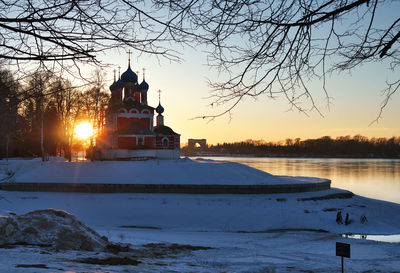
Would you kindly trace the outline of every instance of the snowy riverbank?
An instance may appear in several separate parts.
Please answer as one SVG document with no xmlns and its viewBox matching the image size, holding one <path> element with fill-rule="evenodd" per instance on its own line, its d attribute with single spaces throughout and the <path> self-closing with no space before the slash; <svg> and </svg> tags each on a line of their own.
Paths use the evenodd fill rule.
<svg viewBox="0 0 400 273">
<path fill-rule="evenodd" d="M 358 240 L 341 237 L 342 233 L 371 234 L 400 234 L 400 205 L 392 203 L 355 196 L 340 199 L 335 197 L 337 193 L 347 193 L 337 188 L 324 191 L 301 193 L 251 195 L 135 194 L 131 193 L 113 194 L 18 192 L 0 191 L 0 215 L 21 214 L 34 210 L 50 208 L 68 211 L 91 228 L 115 242 L 132 243 L 133 248 L 144 249 L 146 253 L 158 253 L 153 247 L 166 250 L 163 255 L 135 256 L 141 262 L 136 265 L 110 265 L 88 264 L 76 262 L 76 258 L 89 257 L 102 257 L 109 254 L 70 250 L 55 252 L 36 247 L 18 246 L 11 248 L 0 248 L 0 272 L 137 272 L 320 272 L 340 272 L 340 258 L 335 256 L 335 241 L 351 243 L 352 258 L 345 260 L 346 272 L 378 272 L 396 272 L 400 266 L 400 243 L 385 243 L 366 240 Z M 342 210 L 344 215 L 348 212 L 353 223 L 349 225 L 339 225 L 335 222 L 337 210 Z M 176 252 L 170 244 L 189 245 L 206 247 L 201 250 Z M 367 216 L 368 222 L 363 224 L 359 221 L 362 215 Z M 28 265 L 39 265 L 43 266 L 37 271 Z M 23 263 L 28 267 L 20 267 Z"/>
<path fill-rule="evenodd" d="M 319 182 L 324 180 L 319 178 L 301 177 L 296 178 L 277 176 L 255 169 L 245 165 L 233 162 L 204 159 L 198 159 L 194 160 L 187 158 L 176 160 L 123 161 L 67 162 L 62 158 L 52 158 L 47 162 L 42 162 L 39 158 L 31 160 L 13 159 L 7 162 L 0 160 L 0 180 L 3 182 L 16 182 L 69 183 L 104 183 L 133 184 L 205 184 L 234 185 L 265 184 L 269 185 L 292 184 L 308 182 Z"/>
<path fill-rule="evenodd" d="M 316 197 L 341 191 L 333 189 L 326 192 L 293 194 L 249 195 L 200 195 L 178 194 L 109 194 L 0 192 L 1 215 L 6 215 L 11 212 L 21 214 L 36 209 L 51 208 L 65 210 L 73 214 L 90 227 L 115 242 L 132 243 L 134 248 L 141 248 L 148 244 L 179 244 L 209 247 L 214 249 L 180 253 L 173 256 L 149 259 L 137 257 L 142 262 L 135 266 L 112 266 L 80 264 L 72 261 L 78 257 L 99 257 L 95 253 L 87 252 L 65 251 L 57 252 L 45 251 L 46 254 L 38 255 L 42 250 L 32 247 L 18 247 L 11 249 L 0 249 L 0 272 L 6 272 L 21 263 L 21 256 L 26 264 L 46 264 L 50 269 L 39 272 L 51 272 L 56 268 L 78 272 L 163 272 L 167 271 L 172 272 L 262 272 L 274 269 L 278 272 L 298 272 L 303 269 L 312 272 L 335 272 L 339 267 L 339 258 L 335 257 L 335 241 L 346 242 L 352 244 L 352 258 L 345 261 L 348 272 L 361 272 L 372 269 L 393 273 L 400 265 L 398 255 L 400 248 L 400 243 L 388 243 L 342 238 L 340 234 L 345 233 L 372 234 L 400 234 L 400 205 L 356 196 L 345 199 L 314 199 Z M 338 208 L 349 214 L 353 223 L 349 225 L 339 225 L 334 221 Z M 369 221 L 362 225 L 358 219 L 365 213 Z M 19 268 L 19 272 L 33 272 Z"/>
</svg>

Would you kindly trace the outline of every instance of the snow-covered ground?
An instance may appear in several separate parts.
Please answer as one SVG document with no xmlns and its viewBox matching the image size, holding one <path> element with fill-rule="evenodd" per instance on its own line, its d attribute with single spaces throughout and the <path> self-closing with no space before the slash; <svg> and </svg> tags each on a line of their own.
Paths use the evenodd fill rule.
<svg viewBox="0 0 400 273">
<path fill-rule="evenodd" d="M 75 183 L 104 183 L 133 184 L 207 184 L 230 185 L 269 184 L 283 184 L 311 182 L 317 182 L 323 180 L 316 178 L 308 178 L 304 177 L 295 179 L 289 177 L 275 176 L 239 163 L 224 161 L 218 161 L 206 159 L 198 159 L 194 160 L 187 158 L 176 160 L 123 161 L 67 162 L 62 158 L 51 158 L 51 160 L 43 163 L 40 158 L 32 160 L 9 160 L 8 165 L 4 160 L 0 161 L 0 180 L 12 182 Z"/>
<path fill-rule="evenodd" d="M 346 242 L 351 244 L 351 259 L 345 259 L 345 272 L 400 272 L 400 243 L 387 243 L 341 237 L 342 233 L 371 234 L 400 234 L 400 205 L 356 196 L 349 198 L 331 198 L 346 192 L 337 188 L 324 191 L 287 194 L 233 195 L 153 194 L 113 194 L 18 192 L 0 191 L 0 214 L 5 216 L 49 208 L 68 211 L 88 226 L 112 241 L 132 244 L 133 252 L 121 253 L 117 257 L 129 257 L 140 262 L 134 265 L 110 265 L 76 262 L 85 258 L 103 259 L 115 255 L 111 253 L 68 250 L 57 250 L 34 246 L 17 246 L 0 248 L 0 272 L 223 272 L 340 272 L 340 258 L 335 256 L 335 242 Z M 349 225 L 339 225 L 335 222 L 337 210 L 342 210 L 344 217 L 348 212 L 353 223 Z M 115 172 L 119 162 L 110 170 L 103 170 L 102 174 Z M 369 221 L 362 224 L 359 219 L 364 214 Z M 16 178 L 24 173 L 18 174 L 20 167 L 12 177 Z M 248 171 L 250 177 L 254 169 L 242 168 Z M 204 167 L 203 172 L 212 171 Z M 168 163 L 160 161 L 160 165 Z M 254 171 L 257 176 L 259 171 Z"/>
</svg>

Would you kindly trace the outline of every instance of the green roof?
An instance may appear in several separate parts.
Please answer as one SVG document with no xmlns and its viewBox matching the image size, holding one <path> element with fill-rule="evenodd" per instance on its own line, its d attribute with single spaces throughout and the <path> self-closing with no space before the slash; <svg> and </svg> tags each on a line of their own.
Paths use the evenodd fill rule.
<svg viewBox="0 0 400 273">
<path fill-rule="evenodd" d="M 162 125 L 161 125 L 154 127 L 154 133 L 158 134 L 167 135 L 180 135 L 176 133 L 170 128 L 170 127 Z"/>
<path fill-rule="evenodd" d="M 122 108 L 128 108 L 126 109 L 135 108 L 140 110 L 145 109 L 153 110 L 156 109 L 152 107 L 147 105 L 144 105 L 136 101 L 130 100 L 128 100 L 123 102 L 115 104 L 111 106 L 112 110 L 116 110 Z"/>
<path fill-rule="evenodd" d="M 121 128 L 123 129 L 119 130 L 119 134 L 132 135 L 154 135 L 154 133 L 150 130 L 142 126 L 141 124 L 137 123 L 133 123 L 132 125 L 125 128 Z"/>
</svg>

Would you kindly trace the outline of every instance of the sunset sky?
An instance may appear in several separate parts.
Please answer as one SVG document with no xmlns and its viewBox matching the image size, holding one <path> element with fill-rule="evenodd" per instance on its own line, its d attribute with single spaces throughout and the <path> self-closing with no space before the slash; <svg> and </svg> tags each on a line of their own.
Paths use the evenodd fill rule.
<svg viewBox="0 0 400 273">
<path fill-rule="evenodd" d="M 308 116 L 295 110 L 289 111 L 289 103 L 282 97 L 273 100 L 265 96 L 260 96 L 255 100 L 247 97 L 233 110 L 231 116 L 226 115 L 212 121 L 192 118 L 204 115 L 217 114 L 225 110 L 227 106 L 210 108 L 210 88 L 207 84 L 207 79 L 218 80 L 218 74 L 206 65 L 207 57 L 202 49 L 197 49 L 178 47 L 173 49 L 182 53 L 182 63 L 172 63 L 165 59 L 158 59 L 133 51 L 131 64 L 133 71 L 139 71 L 139 81 L 143 80 L 142 69 L 146 67 L 146 79 L 150 87 L 148 95 L 149 105 L 156 107 L 158 103 L 158 89 L 162 90 L 161 100 L 164 108 L 165 123 L 181 135 L 181 143 L 185 143 L 188 138 L 206 138 L 209 143 L 214 144 L 224 142 L 242 141 L 248 139 L 272 141 L 284 140 L 288 138 L 315 138 L 328 135 L 332 137 L 360 134 L 369 137 L 385 137 L 400 136 L 400 92 L 395 93 L 384 111 L 379 123 L 369 124 L 377 118 L 383 97 L 382 90 L 386 87 L 385 82 L 397 80 L 399 75 L 388 69 L 389 64 L 372 63 L 358 67 L 350 73 L 333 74 L 327 78 L 327 87 L 329 95 L 333 98 L 329 110 L 322 88 L 322 80 L 316 78 L 308 81 L 314 100 L 324 116 L 320 116 L 316 111 L 308 112 Z M 112 84 L 113 69 L 121 65 L 121 74 L 127 69 L 128 57 L 124 50 L 109 52 L 105 52 L 103 56 L 98 56 L 102 61 L 114 65 L 107 71 L 108 86 Z M 399 2 L 380 9 L 376 19 L 384 26 L 392 23 L 393 18 L 398 16 Z"/>
<path fill-rule="evenodd" d="M 204 115 L 215 114 L 225 109 L 224 106 L 209 108 L 210 101 L 206 98 L 210 95 L 210 88 L 207 84 L 207 78 L 214 78 L 213 74 L 205 64 L 206 58 L 203 53 L 193 50 L 186 50 L 183 63 L 171 63 L 165 60 L 157 60 L 147 56 L 137 57 L 132 57 L 131 66 L 134 71 L 139 71 L 139 81 L 142 81 L 142 67 L 146 68 L 146 79 L 150 87 L 148 95 L 149 105 L 156 107 L 158 103 L 158 89 L 162 89 L 161 100 L 164 109 L 165 123 L 181 135 L 181 142 L 185 143 L 188 138 L 206 138 L 208 143 L 212 144 L 250 139 L 272 141 L 284 140 L 288 138 L 314 138 L 328 135 L 334 137 L 339 136 L 360 134 L 369 137 L 385 137 L 400 136 L 400 94 L 396 93 L 385 110 L 379 123 L 369 124 L 377 117 L 383 97 L 380 92 L 385 86 L 385 81 L 396 78 L 394 73 L 387 70 L 385 66 L 378 64 L 373 64 L 361 67 L 351 73 L 343 73 L 329 77 L 327 83 L 328 92 L 333 99 L 329 110 L 327 106 L 320 80 L 311 81 L 312 91 L 319 107 L 325 117 L 321 117 L 316 111 L 308 112 L 308 116 L 295 110 L 288 111 L 289 105 L 283 97 L 273 100 L 265 96 L 258 97 L 257 101 L 248 97 L 232 111 L 231 119 L 228 115 L 216 119 L 212 121 L 192 118 Z M 116 69 L 120 64 L 122 74 L 127 68 L 127 54 L 115 52 L 105 57 L 104 61 L 115 64 Z M 108 86 L 112 83 L 113 72 L 111 67 L 106 76 L 110 79 Z"/>
</svg>

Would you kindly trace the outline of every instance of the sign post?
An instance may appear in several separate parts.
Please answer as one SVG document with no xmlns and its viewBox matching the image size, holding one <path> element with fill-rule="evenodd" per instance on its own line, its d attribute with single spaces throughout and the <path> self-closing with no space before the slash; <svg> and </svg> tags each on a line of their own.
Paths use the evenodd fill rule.
<svg viewBox="0 0 400 273">
<path fill-rule="evenodd" d="M 343 257 L 350 258 L 350 244 L 344 243 L 336 242 L 336 256 L 341 256 L 341 263 L 342 273 L 344 273 L 344 270 Z"/>
</svg>

